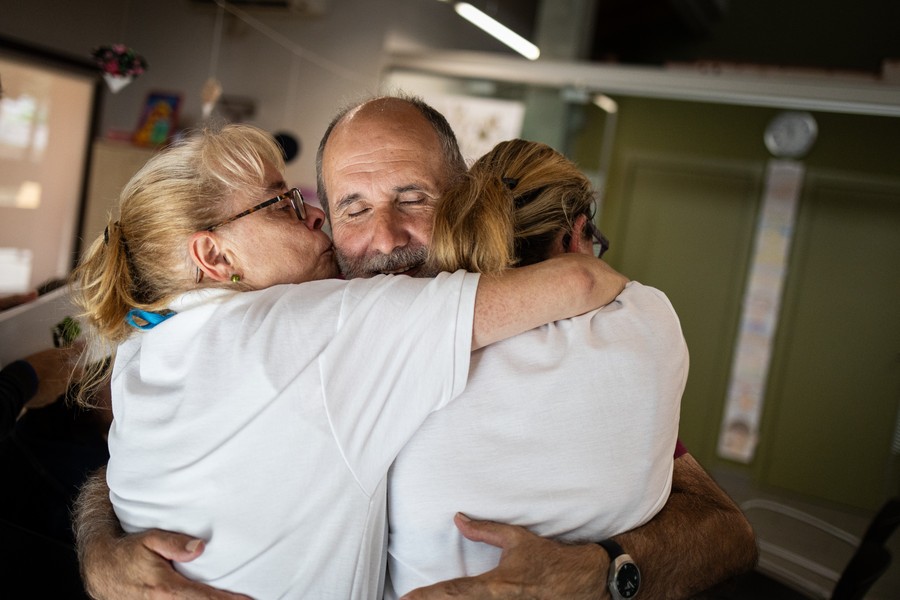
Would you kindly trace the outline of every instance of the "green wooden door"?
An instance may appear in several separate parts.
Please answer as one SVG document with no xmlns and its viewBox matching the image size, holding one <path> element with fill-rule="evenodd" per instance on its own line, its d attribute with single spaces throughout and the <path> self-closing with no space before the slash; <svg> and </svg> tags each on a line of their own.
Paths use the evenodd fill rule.
<svg viewBox="0 0 900 600">
<path fill-rule="evenodd" d="M 760 484 L 786 489 L 808 497 L 866 509 L 874 508 L 886 495 L 897 492 L 896 459 L 891 452 L 900 398 L 900 119 L 817 113 L 819 139 L 804 163 L 806 170 L 764 407 L 758 451 L 749 469 Z M 691 369 L 682 405 L 681 438 L 705 465 L 733 464 L 715 455 L 762 191 L 765 166 L 770 158 L 761 141 L 766 123 L 778 112 L 774 109 L 621 98 L 616 146 L 600 223 L 613 242 L 608 260 L 628 276 L 666 291 L 679 314 L 691 354 Z"/>
<path fill-rule="evenodd" d="M 629 162 L 628 206 L 624 229 L 616 235 L 617 267 L 634 279 L 663 290 L 669 297 L 679 316 L 690 353 L 690 372 L 682 404 L 680 437 L 697 456 L 710 456 L 714 448 L 725 392 L 759 199 L 759 175 L 751 169 L 694 163 L 679 159 L 665 160 L 633 157 Z"/>
<path fill-rule="evenodd" d="M 613 242 L 609 257 L 611 264 L 632 278 L 665 291 L 679 315 L 690 352 L 690 372 L 682 404 L 680 437 L 699 460 L 708 465 L 713 461 L 744 288 L 762 190 L 767 155 L 762 142 L 762 130 L 773 110 L 629 98 L 621 99 L 616 144 L 607 193 L 601 215 L 601 225 Z"/>
</svg>

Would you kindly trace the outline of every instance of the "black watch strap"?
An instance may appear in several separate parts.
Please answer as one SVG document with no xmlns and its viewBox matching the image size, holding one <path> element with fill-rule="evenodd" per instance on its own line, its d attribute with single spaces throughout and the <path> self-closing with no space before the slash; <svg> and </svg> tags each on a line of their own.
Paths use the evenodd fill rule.
<svg viewBox="0 0 900 600">
<path fill-rule="evenodd" d="M 625 553 L 621 546 L 616 542 L 610 538 L 604 540 L 596 542 L 606 550 L 608 554 L 610 559 L 611 565 L 617 557 Z"/>
<path fill-rule="evenodd" d="M 640 571 L 633 560 L 622 548 L 619 544 L 611 539 L 606 539 L 596 543 L 606 550 L 609 556 L 609 570 L 607 584 L 612 600 L 627 600 L 636 596 L 640 587 Z"/>
</svg>

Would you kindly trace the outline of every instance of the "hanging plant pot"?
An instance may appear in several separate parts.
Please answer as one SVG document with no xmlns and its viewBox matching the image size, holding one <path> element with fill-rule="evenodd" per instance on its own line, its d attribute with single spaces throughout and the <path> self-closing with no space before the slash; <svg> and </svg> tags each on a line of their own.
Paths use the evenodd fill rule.
<svg viewBox="0 0 900 600">
<path fill-rule="evenodd" d="M 108 73 L 104 73 L 103 77 L 112 93 L 116 93 L 118 92 L 132 82 L 133 76 L 129 75 L 123 76 L 113 75 Z"/>
<path fill-rule="evenodd" d="M 132 49 L 122 44 L 114 44 L 106 46 L 100 46 L 93 49 L 92 54 L 95 63 L 99 67 L 108 86 L 113 93 L 117 93 L 129 84 L 133 79 L 146 71 L 148 67 L 146 60 Z"/>
</svg>

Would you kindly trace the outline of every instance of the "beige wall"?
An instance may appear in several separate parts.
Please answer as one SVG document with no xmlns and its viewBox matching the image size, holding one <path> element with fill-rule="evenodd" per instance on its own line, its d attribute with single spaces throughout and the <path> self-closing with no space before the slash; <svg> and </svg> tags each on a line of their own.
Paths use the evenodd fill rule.
<svg viewBox="0 0 900 600">
<path fill-rule="evenodd" d="M 377 91 L 385 45 L 441 47 L 506 52 L 505 48 L 453 14 L 451 7 L 434 0 L 327 0 L 322 17 L 295 16 L 287 12 L 257 12 L 252 15 L 275 38 L 315 55 L 294 62 L 294 54 L 262 33 L 233 18 L 226 18 L 218 59 L 217 73 L 226 94 L 255 99 L 257 111 L 251 122 L 272 131 L 287 130 L 298 136 L 303 146 L 299 158 L 288 166 L 288 177 L 293 185 L 315 187 L 314 154 L 320 138 L 338 106 Z M 182 121 L 188 125 L 197 123 L 201 112 L 200 90 L 210 71 L 215 15 L 215 10 L 207 4 L 200 6 L 189 0 L 28 0 L 0 0 L 0 35 L 85 58 L 94 46 L 122 41 L 139 51 L 148 60 L 150 69 L 122 92 L 105 95 L 101 119 L 101 133 L 110 129 L 133 130 L 137 125 L 143 100 L 150 89 L 183 93 Z M 324 61 L 337 67 L 332 70 L 321 65 Z M 352 78 L 336 74 L 350 71 Z"/>
</svg>

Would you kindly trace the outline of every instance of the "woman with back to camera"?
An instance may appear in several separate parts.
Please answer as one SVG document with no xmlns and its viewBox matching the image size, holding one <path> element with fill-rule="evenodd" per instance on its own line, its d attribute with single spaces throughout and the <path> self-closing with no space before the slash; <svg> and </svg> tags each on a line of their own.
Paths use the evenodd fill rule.
<svg viewBox="0 0 900 600">
<path fill-rule="evenodd" d="M 386 474 L 392 459 L 428 414 L 450 402 L 465 386 L 471 350 L 556 318 L 578 314 L 613 299 L 625 280 L 596 259 L 562 260 L 553 265 L 485 277 L 458 271 L 428 281 L 393 275 L 353 281 L 338 280 L 330 239 L 321 230 L 324 214 L 284 184 L 282 154 L 270 135 L 248 125 L 229 125 L 218 131 L 197 132 L 151 158 L 122 191 L 118 218 L 91 247 L 74 274 L 80 304 L 95 333 L 94 351 L 110 346 L 116 352 L 111 384 L 114 420 L 109 437 L 110 460 L 107 475 L 114 509 L 126 532 L 164 527 L 208 540 L 202 556 L 177 568 L 193 579 L 258 598 L 303 597 L 377 598 L 383 582 Z M 570 292 L 563 297 L 553 292 L 564 284 Z"/>
<path fill-rule="evenodd" d="M 442 580 L 487 572 L 499 563 L 500 548 L 465 539 L 453 524 L 457 510 L 472 518 L 509 522 L 528 528 L 539 535 L 573 541 L 599 541 L 647 522 L 665 505 L 670 489 L 681 398 L 688 371 L 688 355 L 679 320 L 663 292 L 632 281 L 614 302 L 599 310 L 543 326 L 473 353 L 467 389 L 453 403 L 431 415 L 397 457 L 389 477 L 389 546 L 387 599 Z M 594 242 L 603 240 L 592 221 L 593 193 L 590 182 L 573 163 L 545 144 L 516 140 L 501 143 L 474 164 L 466 178 L 444 195 L 435 212 L 429 272 L 464 270 L 489 274 L 546 262 L 562 255 L 592 255 Z"/>
</svg>

